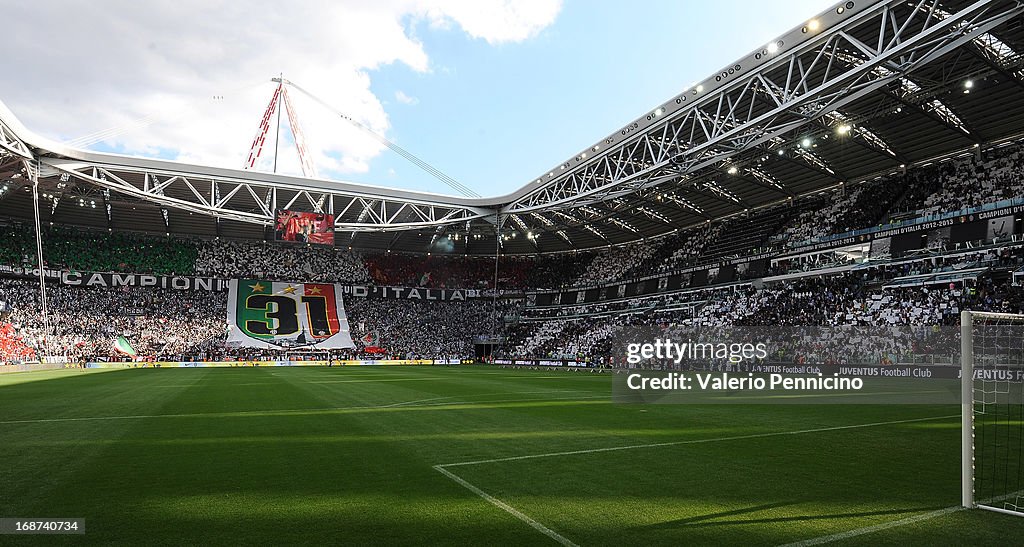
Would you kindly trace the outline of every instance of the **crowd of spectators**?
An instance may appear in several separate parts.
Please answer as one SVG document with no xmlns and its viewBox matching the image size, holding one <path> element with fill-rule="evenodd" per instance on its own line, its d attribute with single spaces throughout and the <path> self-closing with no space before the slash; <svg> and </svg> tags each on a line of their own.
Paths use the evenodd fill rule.
<svg viewBox="0 0 1024 547">
<path fill-rule="evenodd" d="M 701 257 L 709 244 L 721 237 L 723 231 L 721 223 L 717 223 L 703 226 L 687 233 L 678 246 L 674 248 L 669 256 L 657 269 L 660 272 L 670 271 L 685 266 Z"/>
<path fill-rule="evenodd" d="M 544 307 L 527 310 L 525 320 L 510 330 L 510 345 L 505 349 L 507 356 L 542 358 L 571 358 L 599 356 L 610 353 L 613 341 L 627 329 L 646 326 L 676 326 L 699 329 L 750 327 L 792 328 L 799 327 L 847 328 L 936 327 L 957 325 L 962 309 L 1016 313 L 1024 312 L 1024 288 L 1014 284 L 1010 272 L 1020 269 L 1024 255 L 1020 249 L 1004 248 L 960 253 L 944 257 L 921 258 L 881 264 L 827 276 L 806 275 L 796 279 L 768 284 L 743 284 L 722 288 L 708 288 L 667 295 L 654 295 L 631 301 Z M 928 274 L 950 274 L 955 281 L 929 280 Z M 894 348 L 873 339 L 876 353 Z M 981 273 L 957 278 L 956 273 L 969 271 Z M 900 285 L 901 279 L 917 282 Z"/>
<path fill-rule="evenodd" d="M 95 232 L 57 226 L 43 228 L 42 234 L 45 266 L 75 271 L 111 271 L 154 274 L 189 274 L 193 272 L 196 259 L 196 246 L 184 240 L 140 235 L 123 232 Z M 0 259 L 4 265 L 34 266 L 38 263 L 33 228 L 23 224 L 0 225 Z"/>
<path fill-rule="evenodd" d="M 754 252 L 770 242 L 779 245 L 884 224 L 902 212 L 920 217 L 1024 196 L 1024 151 L 1016 144 L 947 161 L 813 196 L 773 209 L 680 230 L 669 235 L 598 251 L 501 258 L 363 253 L 335 247 L 275 244 L 270 242 L 184 239 L 50 226 L 42 230 L 44 266 L 53 269 L 326 282 L 423 287 L 513 291 L 598 285 L 640 278 Z M 349 355 L 365 355 L 363 338 L 381 344 L 388 356 L 454 358 L 472 355 L 474 334 L 507 334 L 507 355 L 574 359 L 600 352 L 620 326 L 677 324 L 704 327 L 747 326 L 946 325 L 955 323 L 962 308 L 1021 311 L 1021 291 L 990 271 L 1019 268 L 1022 252 L 1001 241 L 1002 249 L 971 252 L 942 249 L 945 257 L 891 261 L 829 277 L 806 276 L 785 282 L 724 290 L 711 288 L 633 301 L 558 306 L 532 310 L 485 299 L 454 303 L 352 298 L 346 302 L 357 349 Z M 7 359 L 25 359 L 44 350 L 44 340 L 70 359 L 110 357 L 114 339 L 122 335 L 141 355 L 211 358 L 242 355 L 239 350 L 225 347 L 226 294 L 133 287 L 110 289 L 54 286 L 49 294 L 49 331 L 41 320 L 35 282 L 0 279 L 0 353 Z M 0 225 L 0 265 L 31 267 L 37 264 L 33 229 L 23 224 Z M 829 267 L 850 266 L 850 255 L 823 253 L 810 258 L 775 263 L 765 274 L 810 273 Z M 985 271 L 951 284 L 927 281 L 901 284 L 900 279 L 972 268 Z M 506 330 L 506 318 L 521 316 L 525 319 Z"/>
<path fill-rule="evenodd" d="M 495 268 L 497 268 L 497 290 L 551 289 L 574 285 L 585 275 L 595 257 L 594 253 L 584 252 L 537 256 L 501 256 L 497 262 L 493 256 L 463 256 L 441 255 L 422 256 L 393 253 L 365 256 L 366 267 L 375 284 L 391 286 L 408 286 L 434 288 L 465 288 L 492 289 L 495 285 Z"/>
<path fill-rule="evenodd" d="M 956 325 L 961 309 L 1012 312 L 1024 312 L 1024 292 L 1005 274 L 1020 265 L 1020 252 L 1006 249 L 967 253 L 955 258 L 937 258 L 886 264 L 831 276 L 813 276 L 765 285 L 749 284 L 654 296 L 645 300 L 541 308 L 508 329 L 506 321 L 523 313 L 521 300 L 474 299 L 452 302 L 347 297 L 346 308 L 355 348 L 337 357 L 387 357 L 403 359 L 460 359 L 474 356 L 474 336 L 494 334 L 509 336 L 502 355 L 520 357 L 578 359 L 609 352 L 612 338 L 624 327 L 668 325 L 714 328 L 743 326 L 820 327 L 910 325 L 929 326 Z M 102 288 L 52 286 L 48 292 L 49 330 L 42 322 L 35 281 L 4 279 L 0 281 L 0 350 L 5 360 L 22 360 L 49 351 L 72 361 L 118 357 L 113 341 L 123 336 L 141 356 L 174 360 L 245 358 L 253 352 L 225 346 L 227 303 L 225 293 L 136 287 Z M 959 271 L 980 267 L 987 271 L 998 269 L 1004 274 L 974 276 L 947 283 L 926 283 L 916 286 L 892 285 L 898 280 L 930 273 Z M 366 345 L 381 349 L 381 353 L 367 354 Z"/>
<path fill-rule="evenodd" d="M 927 217 L 1024 196 L 1024 152 L 1018 143 L 985 151 L 980 157 L 972 154 L 868 181 L 851 188 L 840 187 L 827 194 L 809 197 L 797 204 L 802 212 L 777 234 L 774 239 L 797 243 L 821 237 L 887 224 L 901 217 Z"/>
<path fill-rule="evenodd" d="M 197 251 L 192 272 L 198 275 L 227 278 L 250 278 L 297 281 L 334 282 L 350 284 L 365 284 L 372 281 L 360 253 L 339 248 L 310 245 L 275 244 L 264 242 L 244 242 L 215 240 L 195 242 Z"/>
<path fill-rule="evenodd" d="M 0 360 L 17 361 L 45 354 L 58 355 L 69 361 L 120 358 L 126 357 L 114 347 L 114 341 L 123 336 L 139 357 L 163 360 L 206 360 L 251 358 L 257 354 L 271 357 L 283 353 L 229 347 L 226 343 L 227 294 L 223 292 L 213 292 L 134 287 L 111 288 L 51 286 L 47 292 L 48 328 L 42 317 L 37 283 L 29 280 L 0 279 L 0 309 L 6 310 L 0 319 Z M 355 350 L 338 352 L 337 357 L 456 359 L 473 357 L 473 336 L 502 330 L 508 306 L 496 306 L 490 298 L 448 302 L 349 297 L 345 303 Z M 378 348 L 380 353 L 366 353 L 366 346 Z"/>
<path fill-rule="evenodd" d="M 493 303 L 490 299 L 475 299 L 457 302 L 375 299 L 349 299 L 346 308 L 353 340 L 357 347 L 356 354 L 364 354 L 365 346 L 376 346 L 385 350 L 389 356 L 401 359 L 460 359 L 474 356 L 473 337 L 504 328 L 500 308 L 496 315 Z"/>
<path fill-rule="evenodd" d="M 494 284 L 495 260 L 484 257 L 452 257 L 436 256 L 420 257 L 398 254 L 387 254 L 366 257 L 366 266 L 375 282 L 382 285 L 439 288 L 457 287 L 462 288 L 488 288 Z"/>
<path fill-rule="evenodd" d="M 0 362 L 6 360 L 16 362 L 30 361 L 36 359 L 36 352 L 34 348 L 27 344 L 23 337 L 14 326 L 8 323 L 0 324 Z"/>
<path fill-rule="evenodd" d="M 889 223 L 900 215 L 921 216 L 954 211 L 1006 199 L 1024 197 L 1024 151 L 1017 143 L 836 189 L 827 194 L 803 197 L 791 204 L 680 230 L 670 235 L 597 251 L 514 257 L 466 257 L 449 254 L 417 255 L 350 251 L 339 247 L 284 245 L 263 241 L 229 241 L 163 237 L 49 226 L 42 231 L 44 262 L 48 268 L 75 270 L 230 277 L 257 277 L 285 280 L 428 287 L 494 289 L 496 264 L 498 290 L 556 288 L 624 281 L 672 271 L 699 263 L 759 252 L 767 245 L 789 244 Z M 32 227 L 22 224 L 0 225 L 0 265 L 35 266 L 37 257 Z"/>
<path fill-rule="evenodd" d="M 889 212 L 890 208 L 913 183 L 901 175 L 895 175 L 876 180 L 864 182 L 852 188 L 840 187 L 823 196 L 814 196 L 806 203 L 799 204 L 802 212 L 778 233 L 778 237 L 785 241 L 797 243 L 817 237 L 843 233 L 878 225 Z"/>
<path fill-rule="evenodd" d="M 116 289 L 54 286 L 47 291 L 49 332 L 42 319 L 37 282 L 2 279 L 0 283 L 0 298 L 10 310 L 4 322 L 20 333 L 27 345 L 44 354 L 48 343 L 50 351 L 75 361 L 85 357 L 110 356 L 114 354 L 113 343 L 118 336 L 123 336 L 140 355 L 199 355 L 208 353 L 221 346 L 226 330 L 226 293 L 205 293 L 154 288 L 124 287 Z"/>
<path fill-rule="evenodd" d="M 623 279 L 623 274 L 628 272 L 634 275 L 641 273 L 636 268 L 654 253 L 657 243 L 642 241 L 641 242 L 608 249 L 596 255 L 578 278 L 577 285 L 594 285 Z"/>
<path fill-rule="evenodd" d="M 908 173 L 908 178 L 914 181 L 913 190 L 905 196 L 899 207 L 904 211 L 914 211 L 922 215 L 934 215 L 1013 198 L 1024 196 L 1024 156 L 1020 146 L 1012 145 L 987 151 L 980 160 L 973 154 Z"/>
</svg>

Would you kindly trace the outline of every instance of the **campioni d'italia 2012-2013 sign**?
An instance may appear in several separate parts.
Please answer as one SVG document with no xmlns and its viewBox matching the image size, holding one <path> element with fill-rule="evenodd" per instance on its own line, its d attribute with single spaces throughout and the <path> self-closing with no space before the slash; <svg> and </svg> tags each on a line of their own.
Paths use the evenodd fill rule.
<svg viewBox="0 0 1024 547">
<path fill-rule="evenodd" d="M 354 347 L 342 301 L 342 291 L 340 285 L 323 283 L 296 283 L 249 279 L 238 279 L 229 281 L 228 316 L 228 331 L 227 343 L 234 346 L 264 348 L 313 347 L 320 349 L 337 349 Z"/>
</svg>

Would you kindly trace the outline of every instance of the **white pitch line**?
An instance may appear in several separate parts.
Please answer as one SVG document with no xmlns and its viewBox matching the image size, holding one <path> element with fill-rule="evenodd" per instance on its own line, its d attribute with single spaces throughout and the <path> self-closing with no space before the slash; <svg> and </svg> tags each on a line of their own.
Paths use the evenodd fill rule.
<svg viewBox="0 0 1024 547">
<path fill-rule="evenodd" d="M 684 445 L 801 434 L 842 430 L 938 420 L 959 417 L 959 415 L 933 417 L 861 424 L 779 432 L 657 443 L 612 447 L 520 456 L 433 465 L 434 469 L 473 492 L 486 501 L 505 511 L 539 531 L 566 546 L 575 546 L 571 541 L 498 499 L 490 495 L 445 468 L 449 467 L 474 465 L 531 459 L 635 449 Z M 848 535 L 842 537 L 838 534 L 805 541 L 824 543 L 901 525 L 939 516 L 958 508 L 954 507 L 938 511 L 933 514 L 920 515 L 892 523 L 887 523 L 843 533 Z M 799 545 L 814 545 L 818 543 L 797 543 L 787 547 L 795 547 Z"/>
<path fill-rule="evenodd" d="M 939 510 L 881 523 L 840 533 L 782 545 L 779 547 L 803 547 L 811 545 L 819 545 L 847 539 L 897 527 L 928 519 L 966 509 L 966 507 L 954 505 Z M 1019 491 L 979 501 L 978 505 L 987 505 L 1024 495 L 1024 489 Z"/>
<path fill-rule="evenodd" d="M 499 508 L 527 524 L 536 530 L 565 546 L 570 547 L 578 547 L 575 543 L 540 523 L 526 515 L 504 502 L 490 495 L 441 466 L 434 465 L 433 468 L 455 482 L 461 485 L 486 501 Z"/>
<path fill-rule="evenodd" d="M 447 396 L 395 403 L 381 406 L 380 408 L 387 408 L 400 407 L 436 401 L 455 399 L 461 397 L 465 398 L 488 397 L 500 396 L 504 393 L 489 393 L 485 394 L 464 396 Z M 504 394 L 518 395 L 541 394 L 568 393 L 595 393 L 597 392 L 578 390 L 562 390 L 554 391 L 546 390 L 542 391 L 508 392 Z M 438 405 L 422 405 L 425 406 L 443 406 L 447 404 L 457 405 L 462 404 L 485 404 L 491 402 L 502 402 L 500 401 L 485 401 L 465 402 L 451 402 Z M 524 402 L 536 400 L 565 400 L 565 398 L 556 398 L 554 399 L 517 399 L 512 402 Z M 573 397 L 569 400 L 574 400 L 579 397 Z M 606 395 L 598 397 L 599 398 L 606 397 Z"/>
<path fill-rule="evenodd" d="M 897 520 L 851 530 L 792 543 L 786 544 L 780 547 L 806 547 L 839 541 L 858 536 L 927 520 L 965 509 L 960 506 L 952 506 L 946 508 Z"/>
<path fill-rule="evenodd" d="M 686 445 L 781 436 L 833 431 L 928 421 L 953 418 L 958 418 L 958 415 L 923 418 L 826 427 L 800 430 L 763 433 L 722 437 L 718 437 L 635 445 L 618 446 L 570 451 L 517 456 L 510 457 L 439 464 L 439 467 L 454 467 L 542 458 L 572 455 L 576 455 L 625 450 Z"/>
<path fill-rule="evenodd" d="M 448 396 L 444 397 L 436 397 L 424 399 L 394 403 L 380 406 L 379 408 L 391 408 L 417 404 L 441 400 L 450 399 L 457 397 L 458 396 Z"/>
<path fill-rule="evenodd" d="M 335 407 L 328 407 L 301 409 L 258 410 L 246 411 L 203 413 L 186 413 L 143 415 L 98 416 L 28 419 L 0 421 L 0 425 L 6 425 L 92 421 L 169 418 L 195 418 L 212 417 L 219 418 L 244 417 L 249 415 L 268 416 L 324 412 L 369 410 L 382 409 L 396 409 L 400 410 L 439 407 L 453 407 L 479 405 L 491 405 L 509 403 L 521 403 L 555 401 L 573 401 L 589 399 L 605 399 L 607 395 L 582 397 L 511 399 L 492 401 L 440 402 L 413 405 L 417 401 L 412 401 L 382 405 Z"/>
<path fill-rule="evenodd" d="M 787 544 L 779 547 L 801 547 L 824 544 L 879 531 L 923 521 L 966 509 L 961 506 L 952 506 L 946 508 L 898 520 L 838 533 Z M 978 501 L 978 505 L 985 505 L 1024 495 L 1024 489 L 1015 492 Z"/>
</svg>

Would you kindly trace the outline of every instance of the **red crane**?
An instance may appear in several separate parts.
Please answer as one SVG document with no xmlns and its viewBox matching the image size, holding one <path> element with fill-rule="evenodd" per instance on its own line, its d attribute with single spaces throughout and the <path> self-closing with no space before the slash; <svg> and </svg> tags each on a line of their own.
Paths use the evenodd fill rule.
<svg viewBox="0 0 1024 547">
<path fill-rule="evenodd" d="M 272 80 L 278 83 L 260 123 L 258 131 L 250 146 L 250 152 L 244 168 L 249 169 L 254 168 L 262 153 L 275 113 L 277 114 L 276 125 L 274 160 L 274 173 L 277 169 L 277 157 L 280 126 L 280 117 L 281 109 L 285 110 L 288 118 L 289 125 L 298 154 L 303 175 L 308 178 L 313 178 L 317 177 L 316 167 L 308 151 L 305 138 L 300 125 L 297 112 L 288 93 L 288 89 L 284 84 L 288 81 L 280 77 Z"/>
</svg>

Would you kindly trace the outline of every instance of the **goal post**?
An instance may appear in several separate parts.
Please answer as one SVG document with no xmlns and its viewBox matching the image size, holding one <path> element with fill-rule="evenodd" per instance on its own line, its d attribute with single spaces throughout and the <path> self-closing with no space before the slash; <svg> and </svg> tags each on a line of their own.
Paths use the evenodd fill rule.
<svg viewBox="0 0 1024 547">
<path fill-rule="evenodd" d="M 973 316 L 971 311 L 965 310 L 961 312 L 961 461 L 961 481 L 962 491 L 961 496 L 962 506 L 966 508 L 974 508 L 974 427 L 973 394 L 974 359 L 973 352 Z"/>
<path fill-rule="evenodd" d="M 1024 517 L 1024 387 L 1024 314 L 966 311 L 961 311 L 961 487 L 961 504 L 967 508 L 978 508 Z"/>
</svg>

